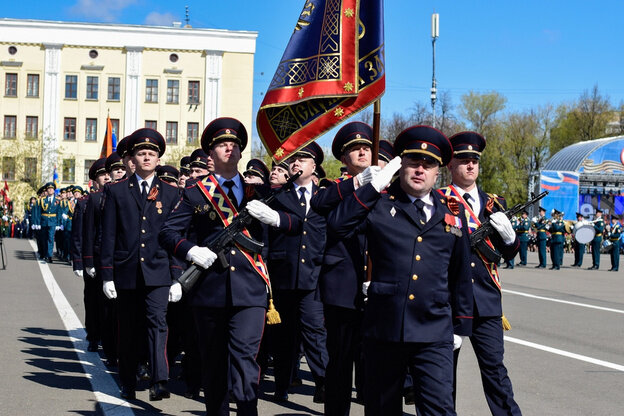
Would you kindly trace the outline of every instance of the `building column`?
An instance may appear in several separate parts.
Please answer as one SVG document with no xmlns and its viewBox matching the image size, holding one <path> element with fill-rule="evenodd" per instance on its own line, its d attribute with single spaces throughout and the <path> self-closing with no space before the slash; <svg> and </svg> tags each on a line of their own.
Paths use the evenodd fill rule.
<svg viewBox="0 0 624 416">
<path fill-rule="evenodd" d="M 62 126 L 60 126 L 60 112 L 59 108 L 61 99 L 61 83 L 60 76 L 62 44 L 43 44 L 45 51 L 45 57 L 44 64 L 45 70 L 43 84 L 44 84 L 43 95 L 43 112 L 42 127 L 43 135 L 41 180 L 44 183 L 52 180 L 54 170 L 58 156 L 59 138 L 62 134 Z"/>
<path fill-rule="evenodd" d="M 204 108 L 204 126 L 206 125 L 216 118 L 220 116 L 221 82 L 222 74 L 223 52 L 220 51 L 206 50 L 205 55 L 206 64 L 205 81 Z"/>
<path fill-rule="evenodd" d="M 132 47 L 126 46 L 126 73 L 124 121 L 124 125 L 123 136 L 118 139 L 130 134 L 139 128 L 142 124 L 140 119 L 141 115 L 140 111 L 141 107 L 140 97 L 141 89 L 141 75 L 142 55 L 143 47 Z"/>
</svg>

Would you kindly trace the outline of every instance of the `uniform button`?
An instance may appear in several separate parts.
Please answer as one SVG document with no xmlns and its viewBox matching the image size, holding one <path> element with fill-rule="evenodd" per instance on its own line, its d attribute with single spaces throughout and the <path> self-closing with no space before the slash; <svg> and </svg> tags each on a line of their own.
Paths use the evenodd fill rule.
<svg viewBox="0 0 624 416">
<path fill-rule="evenodd" d="M 472 283 L 474 283 L 474 279 L 471 279 Z"/>
<path fill-rule="evenodd" d="M 409 300 L 414 300 L 415 296 L 412 294 L 409 295 Z"/>
<path fill-rule="evenodd" d="M 365 272 L 367 269 L 367 265 L 365 265 L 364 268 Z"/>
<path fill-rule="evenodd" d="M 144 216 L 141 218 L 144 220 L 146 220 L 146 217 Z"/>
<path fill-rule="evenodd" d="M 303 231 L 303 235 L 307 235 L 307 231 Z"/>
<path fill-rule="evenodd" d="M 235 250 L 231 250 L 231 254 L 234 255 L 235 255 L 236 251 L 235 253 Z"/>
<path fill-rule="evenodd" d="M 143 243 L 141 243 L 141 247 L 145 247 L 145 244 Z"/>
<path fill-rule="evenodd" d="M 475 263 L 473 262 L 471 262 L 471 267 L 475 267 Z"/>
<path fill-rule="evenodd" d="M 415 273 L 412 277 L 413 280 L 417 280 L 418 278 L 418 277 Z"/>
<path fill-rule="evenodd" d="M 301 259 L 301 262 L 304 263 L 305 263 L 305 259 Z"/>
<path fill-rule="evenodd" d="M 304 245 L 302 245 L 302 249 L 306 249 L 306 246 Z"/>
<path fill-rule="evenodd" d="M 307 222 L 307 218 L 304 218 L 304 222 Z"/>
<path fill-rule="evenodd" d="M 415 258 L 417 261 L 420 261 L 421 257 L 420 255 L 416 255 Z"/>
<path fill-rule="evenodd" d="M 237 269 L 233 266 L 231 266 L 230 269 L 231 271 L 235 271 Z"/>
<path fill-rule="evenodd" d="M 423 240 L 421 236 L 418 236 L 417 239 L 418 242 L 422 242 Z"/>
<path fill-rule="evenodd" d="M 142 256 L 141 259 L 142 263 L 144 260 L 144 258 Z"/>
<path fill-rule="evenodd" d="M 143 228 L 141 231 L 142 233 L 146 233 L 146 232 Z"/>
</svg>

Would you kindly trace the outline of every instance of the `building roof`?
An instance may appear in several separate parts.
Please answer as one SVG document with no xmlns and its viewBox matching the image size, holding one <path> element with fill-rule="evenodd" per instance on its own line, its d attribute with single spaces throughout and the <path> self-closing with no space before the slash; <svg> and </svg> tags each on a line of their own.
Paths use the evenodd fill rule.
<svg viewBox="0 0 624 416">
<path fill-rule="evenodd" d="M 556 153 L 546 164 L 542 170 L 560 171 L 583 172 L 589 158 L 594 166 L 608 161 L 612 162 L 620 160 L 620 152 L 614 155 L 612 151 L 606 152 L 600 152 L 598 151 L 606 146 L 612 147 L 615 146 L 621 151 L 624 147 L 624 136 L 617 136 L 576 143 L 565 148 Z"/>
</svg>

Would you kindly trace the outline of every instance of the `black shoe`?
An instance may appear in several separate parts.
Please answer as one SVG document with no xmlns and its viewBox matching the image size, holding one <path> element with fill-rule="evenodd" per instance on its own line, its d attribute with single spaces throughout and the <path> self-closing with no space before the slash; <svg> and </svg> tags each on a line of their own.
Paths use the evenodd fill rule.
<svg viewBox="0 0 624 416">
<path fill-rule="evenodd" d="M 137 370 L 137 378 L 140 380 L 147 381 L 151 380 L 151 377 L 146 364 L 140 364 Z"/>
<path fill-rule="evenodd" d="M 560 270 L 560 266 L 556 266 L 555 269 L 556 270 Z"/>
<path fill-rule="evenodd" d="M 89 342 L 87 350 L 90 352 L 97 352 L 99 347 L 98 343 L 93 341 Z"/>
<path fill-rule="evenodd" d="M 170 393 L 166 386 L 166 382 L 158 382 L 150 387 L 149 392 L 149 401 L 156 401 L 161 400 L 165 398 L 170 398 Z"/>
<path fill-rule="evenodd" d="M 290 384 L 290 387 L 298 387 L 302 385 L 302 379 L 300 378 L 294 378 Z"/>
<path fill-rule="evenodd" d="M 313 400 L 314 403 L 324 403 L 325 399 L 325 390 L 324 385 L 320 385 L 322 386 L 317 386 L 314 393 Z"/>
<path fill-rule="evenodd" d="M 53 261 L 51 257 L 46 257 L 45 261 L 48 263 L 51 263 L 49 264 L 53 263 Z"/>
<path fill-rule="evenodd" d="M 405 388 L 403 392 L 403 394 L 405 405 L 414 405 L 415 403 L 415 396 L 413 388 Z"/>
<path fill-rule="evenodd" d="M 273 401 L 279 403 L 287 402 L 288 400 L 288 393 L 286 392 L 280 391 L 276 391 L 273 396 Z"/>
<path fill-rule="evenodd" d="M 199 399 L 199 388 L 189 388 L 185 391 L 184 396 L 185 398 L 194 400 Z"/>
<path fill-rule="evenodd" d="M 136 394 L 134 389 L 132 388 L 122 387 L 120 397 L 126 400 L 132 400 L 136 399 Z"/>
<path fill-rule="evenodd" d="M 536 268 L 541 268 L 544 266 L 538 265 L 536 266 L 534 267 Z"/>
<path fill-rule="evenodd" d="M 551 266 L 549 269 L 549 270 L 553 270 L 556 269 L 556 266 Z"/>
</svg>

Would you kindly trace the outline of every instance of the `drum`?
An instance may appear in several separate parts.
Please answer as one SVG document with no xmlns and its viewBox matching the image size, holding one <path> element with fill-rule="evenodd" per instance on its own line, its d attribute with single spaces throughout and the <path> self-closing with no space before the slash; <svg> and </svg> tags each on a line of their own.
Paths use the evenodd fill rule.
<svg viewBox="0 0 624 416">
<path fill-rule="evenodd" d="M 593 239 L 595 235 L 595 231 L 594 227 L 592 223 L 587 221 L 580 221 L 575 224 L 574 229 L 574 237 L 577 242 L 581 244 L 585 244 L 590 243 Z"/>
</svg>

